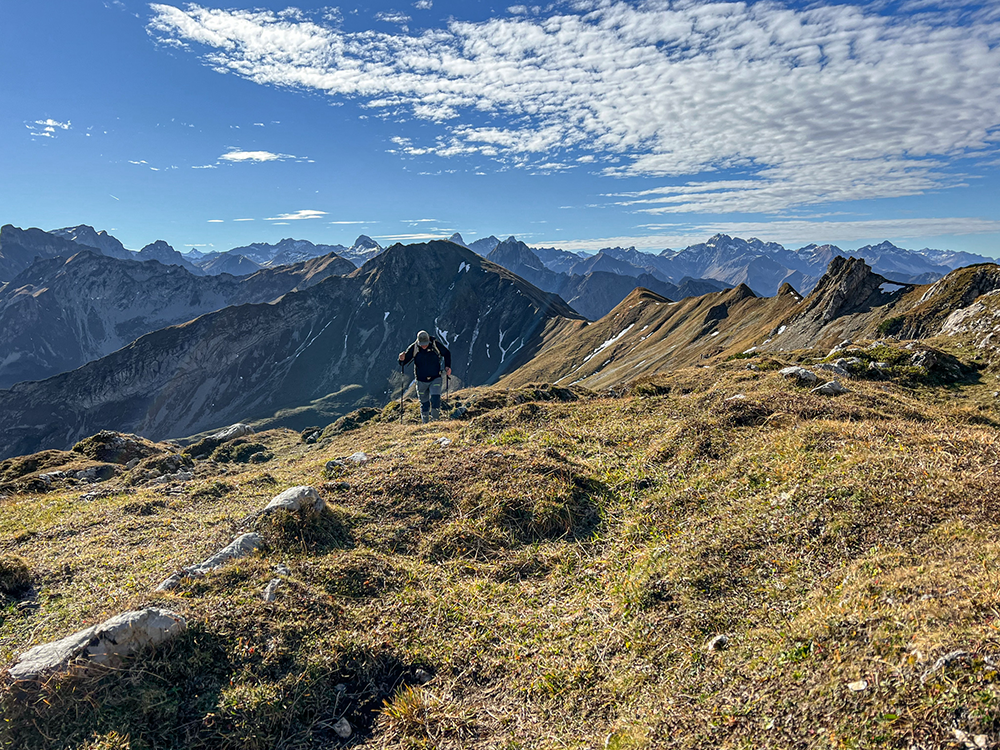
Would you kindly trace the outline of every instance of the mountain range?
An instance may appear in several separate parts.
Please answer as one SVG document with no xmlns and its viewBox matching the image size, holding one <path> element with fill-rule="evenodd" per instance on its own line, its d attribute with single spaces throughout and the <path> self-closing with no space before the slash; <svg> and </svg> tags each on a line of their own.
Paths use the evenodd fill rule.
<svg viewBox="0 0 1000 750">
<path fill-rule="evenodd" d="M 271 304 L 237 304 L 145 335 L 108 356 L 40 382 L 22 382 L 0 393 L 0 455 L 7 456 L 51 446 L 63 447 L 99 429 L 110 427 L 162 438 L 184 436 L 230 422 L 272 416 L 284 410 L 293 410 L 349 389 L 351 405 L 383 402 L 391 378 L 399 385 L 398 355 L 422 328 L 432 332 L 451 349 L 456 386 L 490 383 L 528 361 L 547 339 L 583 319 L 556 296 L 541 291 L 506 270 L 453 243 L 440 241 L 417 245 L 393 246 L 347 276 L 331 275 L 305 289 L 289 293 Z M 289 412 L 281 423 L 294 424 L 316 418 L 307 409 L 299 419 Z"/>
<path fill-rule="evenodd" d="M 332 275 L 341 275 L 355 270 L 353 264 L 333 253 L 287 266 L 260 270 L 251 275 L 237 278 L 231 275 L 197 276 L 180 266 L 111 257 L 80 248 L 73 255 L 52 257 L 38 260 L 0 288 L 0 389 L 20 381 L 43 379 L 104 356 L 159 328 L 183 323 L 204 314 L 233 305 L 270 302 L 291 291 L 307 288 Z"/>
</svg>

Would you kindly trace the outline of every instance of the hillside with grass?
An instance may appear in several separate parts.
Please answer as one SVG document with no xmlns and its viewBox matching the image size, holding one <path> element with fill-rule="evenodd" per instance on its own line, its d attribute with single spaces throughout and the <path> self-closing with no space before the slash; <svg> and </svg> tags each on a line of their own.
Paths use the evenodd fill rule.
<svg viewBox="0 0 1000 750">
<path fill-rule="evenodd" d="M 462 418 L 419 426 L 415 402 L 369 410 L 305 434 L 279 429 L 185 447 L 105 434 L 65 452 L 53 451 L 0 463 L 0 661 L 11 666 L 25 650 L 127 611 L 156 606 L 179 614 L 188 626 L 176 639 L 107 667 L 83 664 L 30 681 L 3 681 L 0 744 L 13 748 L 588 748 L 893 748 L 992 747 L 1000 733 L 1000 568 L 996 370 L 949 339 L 958 376 L 917 378 L 906 368 L 850 379 L 845 395 L 824 397 L 778 374 L 784 364 L 815 365 L 812 352 L 755 355 L 642 379 L 612 392 L 541 385 L 466 391 L 453 396 Z M 255 552 L 163 592 L 155 589 L 168 575 L 205 558 L 249 530 L 264 540 Z M 260 514 L 272 496 L 300 484 L 316 488 L 325 508 Z"/>
</svg>

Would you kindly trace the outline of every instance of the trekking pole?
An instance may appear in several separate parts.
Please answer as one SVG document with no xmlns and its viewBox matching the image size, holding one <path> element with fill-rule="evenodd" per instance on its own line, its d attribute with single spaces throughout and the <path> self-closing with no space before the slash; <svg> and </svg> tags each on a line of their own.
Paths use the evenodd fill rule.
<svg viewBox="0 0 1000 750">
<path fill-rule="evenodd" d="M 400 425 L 403 421 L 403 398 L 405 390 L 405 367 L 403 363 L 400 364 L 401 370 L 401 378 L 400 401 Z"/>
</svg>

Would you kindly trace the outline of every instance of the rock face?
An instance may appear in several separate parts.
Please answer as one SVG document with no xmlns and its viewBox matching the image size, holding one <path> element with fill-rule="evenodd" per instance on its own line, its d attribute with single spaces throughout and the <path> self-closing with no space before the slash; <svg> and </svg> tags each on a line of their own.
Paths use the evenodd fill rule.
<svg viewBox="0 0 1000 750">
<path fill-rule="evenodd" d="M 381 400 L 389 379 L 400 372 L 397 357 L 421 328 L 432 332 L 452 350 L 453 375 L 465 385 L 490 384 L 532 356 L 552 327 L 580 318 L 556 296 L 547 294 L 463 248 L 444 242 L 392 247 L 347 277 L 332 276 L 307 289 L 287 294 L 273 304 L 229 307 L 179 326 L 160 329 L 95 362 L 40 382 L 23 382 L 0 394 L 0 457 L 32 453 L 44 447 L 64 447 L 103 428 L 131 432 L 155 439 L 188 435 L 240 421 L 272 416 L 281 409 L 296 408 L 356 383 L 359 398 L 367 393 Z"/>
<path fill-rule="evenodd" d="M 56 236 L 35 228 L 24 230 L 6 224 L 0 230 L 0 283 L 8 282 L 31 265 L 38 259 L 47 259 L 71 255 L 80 251 L 80 246 L 71 240 Z"/>
<path fill-rule="evenodd" d="M 339 254 L 359 266 L 363 265 L 383 252 L 383 248 L 375 241 L 371 238 L 365 235 L 359 235 L 352 247 Z"/>
<path fill-rule="evenodd" d="M 92 627 L 81 631 L 55 642 L 34 647 L 21 655 L 10 671 L 10 676 L 15 680 L 35 680 L 56 672 L 65 671 L 76 661 L 105 666 L 113 666 L 122 658 L 144 648 L 154 647 L 175 637 L 186 629 L 186 620 L 172 611 L 153 608 L 143 610 L 124 613 Z"/>
<path fill-rule="evenodd" d="M 195 275 L 205 275 L 204 271 L 196 266 L 163 240 L 158 240 L 145 246 L 136 254 L 136 258 L 141 261 L 155 260 L 165 265 L 179 266 Z"/>
<path fill-rule="evenodd" d="M 66 239 L 89 248 L 95 248 L 108 257 L 130 260 L 135 259 L 135 254 L 125 248 L 120 241 L 103 230 L 99 232 L 89 225 L 80 225 L 75 227 L 64 228 L 50 231 L 52 235 Z"/>
<path fill-rule="evenodd" d="M 309 287 L 330 275 L 353 271 L 353 266 L 338 256 L 314 259 L 294 266 L 265 270 L 239 280 L 231 276 L 197 277 L 176 266 L 110 258 L 77 248 L 74 255 L 36 261 L 0 291 L 0 389 L 21 381 L 38 380 L 72 369 L 116 351 L 148 332 L 187 321 L 204 314 L 230 305 L 269 302 L 294 289 Z"/>
<path fill-rule="evenodd" d="M 893 308 L 899 301 L 915 289 L 912 285 L 891 281 L 874 272 L 863 259 L 834 256 L 826 273 L 809 296 L 796 308 L 795 315 L 761 346 L 766 349 L 785 350 L 829 345 L 829 340 L 840 341 L 851 335 L 850 330 L 872 329 L 890 315 Z"/>
</svg>

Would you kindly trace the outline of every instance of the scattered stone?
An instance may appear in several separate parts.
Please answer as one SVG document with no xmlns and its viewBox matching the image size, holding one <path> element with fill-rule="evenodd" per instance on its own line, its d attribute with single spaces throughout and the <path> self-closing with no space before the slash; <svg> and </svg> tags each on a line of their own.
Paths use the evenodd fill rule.
<svg viewBox="0 0 1000 750">
<path fill-rule="evenodd" d="M 9 671 L 13 680 L 34 680 L 46 675 L 67 670 L 73 663 L 81 660 L 95 664 L 114 666 L 121 658 L 146 647 L 153 647 L 173 638 L 186 628 L 185 618 L 171 611 L 154 608 L 148 608 L 143 610 L 128 612 L 54 642 L 34 647 L 19 656 L 17 662 Z"/>
<path fill-rule="evenodd" d="M 952 728 L 953 735 L 956 741 L 962 744 L 963 747 L 969 750 L 976 750 L 980 748 L 987 748 L 989 745 L 989 739 L 987 735 L 972 735 L 963 731 L 956 727 Z"/>
<path fill-rule="evenodd" d="M 861 692 L 865 691 L 869 687 L 869 683 L 865 680 L 861 680 L 849 683 L 848 683 L 847 687 L 849 691 L 854 692 Z"/>
<path fill-rule="evenodd" d="M 283 563 L 279 563 L 275 568 L 275 572 L 280 576 L 287 576 L 291 575 L 291 570 L 287 565 Z"/>
<path fill-rule="evenodd" d="M 416 680 L 422 684 L 426 684 L 434 678 L 430 673 L 425 670 L 418 668 L 415 672 L 415 676 Z"/>
<path fill-rule="evenodd" d="M 968 658 L 969 653 L 961 650 L 956 650 L 944 655 L 937 659 L 933 666 L 921 676 L 921 684 L 925 683 L 927 679 L 937 672 L 956 661 Z"/>
<path fill-rule="evenodd" d="M 726 650 L 730 644 L 729 638 L 722 633 L 711 638 L 705 645 L 705 650 L 709 652 L 716 652 Z"/>
<path fill-rule="evenodd" d="M 889 364 L 885 362 L 877 362 L 873 361 L 868 363 L 868 370 L 883 373 L 889 368 Z"/>
<path fill-rule="evenodd" d="M 837 363 L 838 362 L 842 362 L 845 360 L 837 360 L 839 361 L 831 363 L 823 363 L 816 366 L 816 368 L 825 372 L 829 372 L 839 377 L 850 377 L 850 372 L 843 366 Z"/>
<path fill-rule="evenodd" d="M 435 441 L 437 444 L 443 448 L 448 446 L 452 444 L 451 440 L 445 437 L 441 437 Z"/>
<path fill-rule="evenodd" d="M 153 477 L 151 481 L 152 484 L 166 484 L 176 482 L 184 482 L 193 480 L 194 476 L 192 472 L 184 471 L 178 471 L 177 473 Z"/>
<path fill-rule="evenodd" d="M 834 396 L 848 392 L 848 389 L 841 385 L 836 379 L 814 389 L 811 392 L 821 395 Z"/>
<path fill-rule="evenodd" d="M 325 502 L 314 488 L 310 486 L 298 486 L 287 489 L 273 498 L 263 510 L 265 514 L 275 510 L 282 509 L 291 512 L 296 512 L 306 507 L 310 507 L 316 511 L 320 511 L 325 507 Z"/>
<path fill-rule="evenodd" d="M 370 460 L 368 455 L 363 452 L 359 451 L 346 458 L 346 461 L 359 465 L 366 463 Z"/>
<path fill-rule="evenodd" d="M 95 483 L 108 480 L 115 475 L 115 466 L 111 464 L 101 464 L 99 465 L 91 466 L 84 469 L 68 473 L 68 475 L 73 477 L 80 481 L 85 482 Z"/>
<path fill-rule="evenodd" d="M 273 602 L 276 597 L 276 592 L 281 583 L 281 578 L 273 578 L 268 584 L 263 594 L 264 601 L 268 603 Z"/>
<path fill-rule="evenodd" d="M 828 357 L 836 354 L 850 347 L 853 343 L 849 340 L 844 340 L 838 344 L 833 347 L 828 355 Z"/>
<path fill-rule="evenodd" d="M 739 393 L 725 399 L 726 402 L 741 401 L 747 398 L 745 394 Z"/>
<path fill-rule="evenodd" d="M 346 739 L 352 736 L 353 730 L 350 724 L 346 718 L 341 718 L 333 727 L 334 732 L 339 738 Z"/>
<path fill-rule="evenodd" d="M 922 350 L 914 353 L 910 358 L 910 363 L 912 366 L 925 368 L 925 370 L 929 370 L 937 364 L 938 358 L 934 352 L 926 350 Z"/>
<path fill-rule="evenodd" d="M 800 383 L 813 383 L 818 380 L 818 376 L 802 367 L 794 366 L 790 366 L 779 371 L 779 374 L 786 379 L 794 379 Z"/>
<path fill-rule="evenodd" d="M 176 572 L 166 579 L 157 587 L 156 591 L 164 591 L 173 589 L 186 577 L 202 577 L 231 559 L 240 558 L 250 554 L 260 546 L 263 540 L 257 533 L 247 533 L 240 536 L 229 545 L 197 565 L 186 568 Z"/>
</svg>

